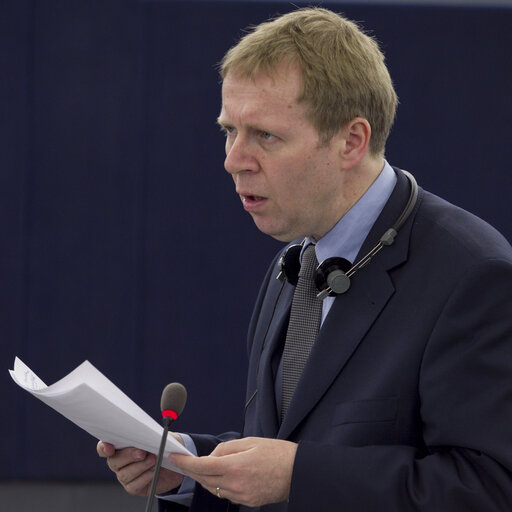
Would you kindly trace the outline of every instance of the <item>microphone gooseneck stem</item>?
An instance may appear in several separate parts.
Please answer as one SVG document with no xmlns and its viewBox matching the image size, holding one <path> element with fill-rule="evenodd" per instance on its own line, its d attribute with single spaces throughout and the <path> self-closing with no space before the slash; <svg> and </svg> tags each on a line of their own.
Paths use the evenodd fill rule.
<svg viewBox="0 0 512 512">
<path fill-rule="evenodd" d="M 155 470 L 150 491 L 148 495 L 148 499 L 146 507 L 145 512 L 151 512 L 152 507 L 157 483 L 164 451 L 165 446 L 168 434 L 169 427 L 173 420 L 171 417 L 164 417 L 163 422 L 164 428 L 159 449 L 156 463 Z"/>
</svg>

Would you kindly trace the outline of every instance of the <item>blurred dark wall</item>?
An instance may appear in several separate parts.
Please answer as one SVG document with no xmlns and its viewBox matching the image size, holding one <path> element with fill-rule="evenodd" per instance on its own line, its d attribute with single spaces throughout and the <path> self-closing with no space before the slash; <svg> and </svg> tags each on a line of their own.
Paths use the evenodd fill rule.
<svg viewBox="0 0 512 512">
<path fill-rule="evenodd" d="M 223 138 L 214 123 L 219 109 L 220 87 L 215 65 L 240 34 L 242 28 L 293 8 L 288 2 L 225 2 L 104 0 L 5 0 L 0 3 L 0 357 L 0 396 L 3 412 L 0 430 L 1 478 L 102 478 L 109 473 L 95 455 L 95 440 L 14 385 L 7 373 L 17 355 L 51 385 L 87 358 L 151 415 L 158 417 L 160 392 L 168 381 L 181 380 L 189 389 L 189 404 L 177 428 L 186 431 L 217 432 L 241 427 L 246 367 L 245 334 L 255 296 L 268 263 L 280 244 L 259 233 L 242 210 L 229 177 L 223 170 Z M 363 23 L 382 44 L 401 102 L 387 152 L 388 161 L 414 173 L 420 185 L 483 217 L 512 239 L 510 150 L 512 146 L 512 68 L 510 64 L 512 9 L 324 3 Z"/>
</svg>

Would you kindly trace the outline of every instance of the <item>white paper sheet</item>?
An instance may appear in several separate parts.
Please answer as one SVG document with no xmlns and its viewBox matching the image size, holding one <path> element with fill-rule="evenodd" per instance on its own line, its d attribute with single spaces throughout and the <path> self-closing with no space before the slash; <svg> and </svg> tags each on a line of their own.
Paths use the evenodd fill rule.
<svg viewBox="0 0 512 512">
<path fill-rule="evenodd" d="M 132 446 L 156 454 L 159 448 L 163 427 L 156 422 L 88 361 L 84 362 L 69 374 L 49 387 L 16 356 L 13 370 L 9 370 L 10 375 L 18 385 L 54 409 L 98 439 L 112 444 L 118 449 Z M 169 434 L 167 439 L 162 466 L 177 471 L 166 459 L 171 452 L 193 455 Z"/>
</svg>

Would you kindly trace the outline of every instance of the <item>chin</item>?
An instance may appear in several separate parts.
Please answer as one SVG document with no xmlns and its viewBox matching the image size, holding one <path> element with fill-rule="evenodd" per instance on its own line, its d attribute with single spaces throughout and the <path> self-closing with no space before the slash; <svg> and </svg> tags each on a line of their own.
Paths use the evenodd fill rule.
<svg viewBox="0 0 512 512">
<path fill-rule="evenodd" d="M 270 219 L 264 219 L 263 216 L 259 216 L 253 215 L 252 217 L 255 224 L 259 231 L 281 242 L 287 243 L 297 239 L 302 238 L 307 235 L 302 234 L 300 229 L 293 228 L 293 226 L 279 225 L 275 223 L 263 222 Z"/>
<path fill-rule="evenodd" d="M 256 223 L 256 227 L 263 233 L 281 242 L 287 243 L 299 238 L 301 238 L 301 235 L 296 233 L 284 232 L 281 230 L 272 229 L 269 227 L 261 226 Z"/>
<path fill-rule="evenodd" d="M 301 237 L 295 237 L 288 235 L 269 235 L 273 238 L 281 242 L 289 243 L 290 242 Z"/>
</svg>

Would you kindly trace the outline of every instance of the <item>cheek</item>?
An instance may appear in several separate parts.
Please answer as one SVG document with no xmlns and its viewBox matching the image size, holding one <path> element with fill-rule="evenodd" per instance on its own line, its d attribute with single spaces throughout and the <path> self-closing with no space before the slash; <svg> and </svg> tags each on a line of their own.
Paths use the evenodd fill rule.
<svg viewBox="0 0 512 512">
<path fill-rule="evenodd" d="M 288 167 L 289 170 L 286 177 L 286 181 L 290 194 L 295 195 L 293 196 L 301 195 L 307 198 L 318 186 L 321 178 L 316 171 L 315 162 L 310 158 L 305 157 L 304 159 L 293 161 Z"/>
<path fill-rule="evenodd" d="M 311 208 L 311 197 L 314 193 L 315 184 L 308 181 L 307 176 L 300 173 L 289 174 L 280 184 L 279 205 L 286 216 L 290 217 L 296 221 L 304 215 L 309 215 Z"/>
</svg>

